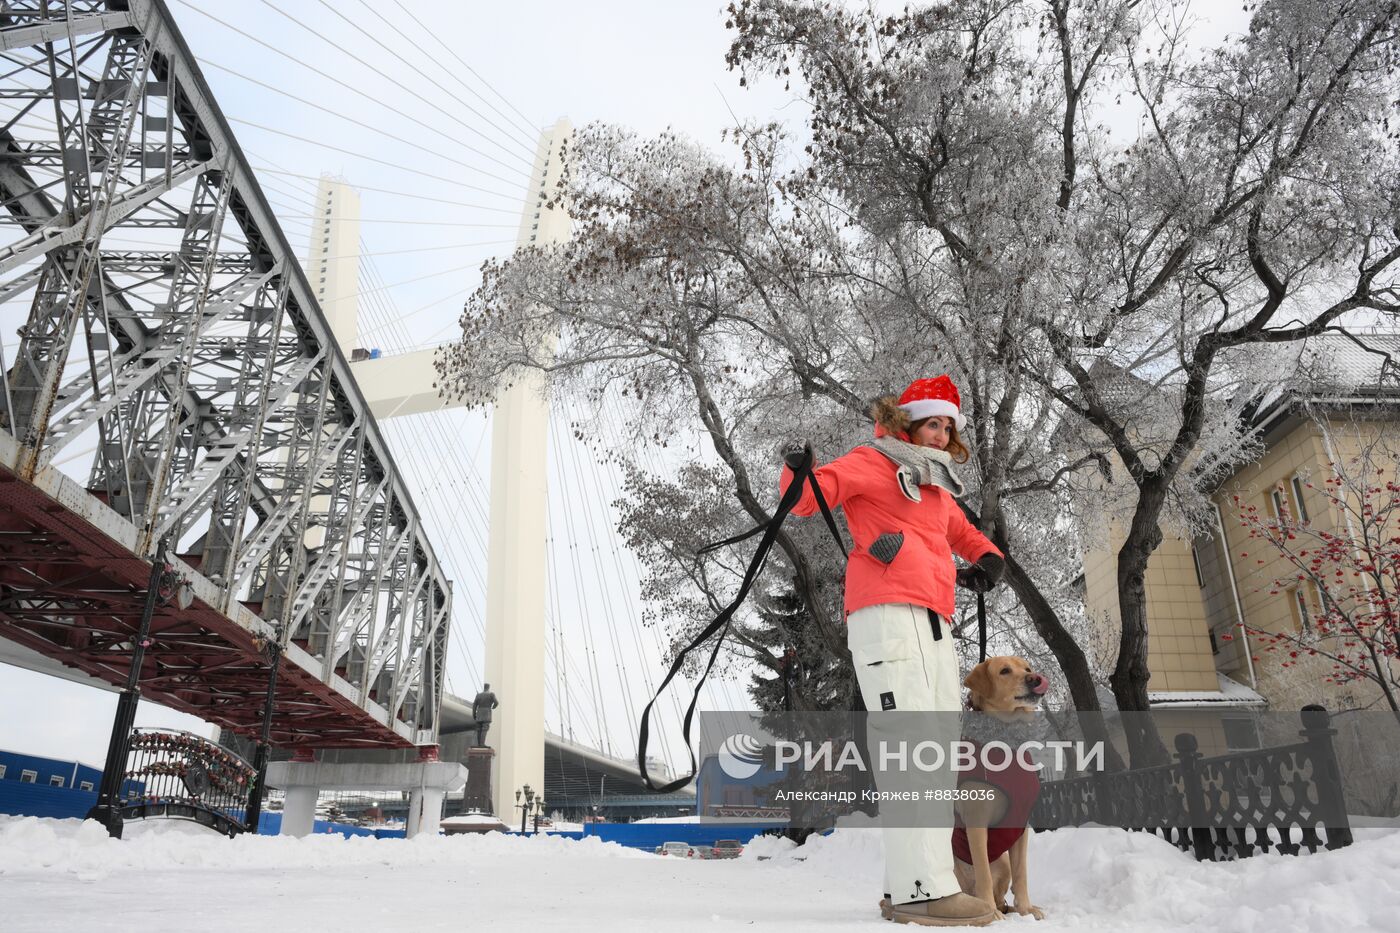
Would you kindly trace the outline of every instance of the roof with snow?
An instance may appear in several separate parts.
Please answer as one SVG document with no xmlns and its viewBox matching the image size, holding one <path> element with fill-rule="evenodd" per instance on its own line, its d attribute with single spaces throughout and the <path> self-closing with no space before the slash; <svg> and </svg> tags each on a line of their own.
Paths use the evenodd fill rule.
<svg viewBox="0 0 1400 933">
<path fill-rule="evenodd" d="M 1342 334 L 1324 334 L 1305 343 L 1300 360 L 1302 365 L 1316 365 L 1318 376 L 1336 388 L 1351 391 L 1367 389 L 1394 393 L 1400 386 L 1400 332 L 1370 330 L 1357 332 L 1350 337 Z"/>
<path fill-rule="evenodd" d="M 1264 709 L 1269 704 L 1263 696 L 1251 688 L 1217 672 L 1218 689 L 1214 691 L 1148 691 L 1148 699 L 1152 708 L 1201 708 L 1234 707 L 1250 709 Z"/>
<path fill-rule="evenodd" d="M 1306 391 L 1280 390 L 1260 404 L 1261 412 L 1287 397 L 1297 400 L 1304 399 L 1324 401 L 1335 397 L 1363 393 L 1369 395 L 1396 395 L 1400 390 L 1400 332 L 1371 329 L 1348 334 L 1326 333 L 1297 344 L 1293 354 L 1298 376 L 1297 382 L 1306 387 Z"/>
</svg>

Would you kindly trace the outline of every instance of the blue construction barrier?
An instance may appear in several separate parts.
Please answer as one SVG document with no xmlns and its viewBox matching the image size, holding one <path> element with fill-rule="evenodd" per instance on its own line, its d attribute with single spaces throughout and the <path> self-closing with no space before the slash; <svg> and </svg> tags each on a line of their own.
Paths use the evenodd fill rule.
<svg viewBox="0 0 1400 933">
<path fill-rule="evenodd" d="M 60 819 L 69 818 L 83 818 L 96 803 L 98 793 L 64 787 L 50 786 L 46 784 L 26 783 L 16 780 L 0 780 L 0 813 Z"/>
<path fill-rule="evenodd" d="M 402 829 L 369 828 L 321 820 L 315 820 L 313 824 L 313 833 L 319 835 L 334 833 L 347 837 L 368 837 L 384 839 L 391 838 L 404 838 L 407 832 Z M 260 813 L 258 835 L 279 835 L 283 814 L 279 811 Z"/>
</svg>

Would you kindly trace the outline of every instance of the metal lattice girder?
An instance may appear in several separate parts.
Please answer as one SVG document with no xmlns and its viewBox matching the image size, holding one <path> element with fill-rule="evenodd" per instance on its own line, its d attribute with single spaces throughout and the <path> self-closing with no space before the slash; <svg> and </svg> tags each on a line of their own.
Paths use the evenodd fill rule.
<svg viewBox="0 0 1400 933">
<path fill-rule="evenodd" d="M 389 746 L 432 742 L 436 738 L 451 592 L 405 487 L 292 250 L 162 1 L 34 0 L 4 3 L 0 41 L 9 68 L 0 78 L 0 99 L 16 109 L 0 132 L 0 325 L 22 338 L 4 367 L 0 412 L 0 635 L 108 681 L 121 680 L 148 561 L 163 536 L 197 596 L 189 611 L 161 610 L 141 683 L 148 696 L 239 731 L 251 730 L 262 704 L 259 643 L 278 623 L 285 645 L 275 738 L 279 744 Z"/>
<path fill-rule="evenodd" d="M 93 219 L 91 215 L 97 208 L 90 207 L 75 222 L 64 224 L 61 217 L 56 217 L 28 236 L 0 251 L 0 275 L 60 248 L 74 245 L 83 239 Z M 105 207 L 105 222 L 109 227 L 132 215 L 146 205 L 207 170 L 207 163 L 197 163 L 173 173 L 170 179 L 159 177 L 122 194 Z"/>
<path fill-rule="evenodd" d="M 385 575 L 375 574 L 368 582 L 355 587 L 349 604 L 339 613 L 330 614 L 341 622 L 338 629 L 329 628 L 321 635 L 327 647 L 323 654 L 327 666 L 323 676 L 335 673 L 352 683 L 358 683 L 364 673 L 369 647 L 378 635 L 376 624 L 379 619 L 378 606 Z M 408 540 L 407 528 L 395 528 L 388 522 L 389 512 L 386 508 L 381 513 L 377 537 L 378 549 L 372 556 L 376 565 L 392 565 Z"/>
<path fill-rule="evenodd" d="M 213 327 L 238 308 L 248 295 L 272 277 L 272 272 L 259 274 L 249 273 L 234 282 L 203 308 L 197 320 L 172 321 L 160 330 L 154 345 L 143 349 L 135 349 L 112 360 L 111 378 L 104 380 L 104 373 L 98 372 L 99 385 L 94 390 L 91 372 L 84 371 L 59 391 L 56 402 L 76 401 L 70 409 L 51 421 L 46 449 L 40 459 L 40 466 L 44 466 L 70 441 L 95 425 L 101 419 L 140 390 L 150 390 L 164 367 L 173 362 L 191 334 Z"/>
<path fill-rule="evenodd" d="M 84 37 L 94 33 L 105 33 L 127 27 L 132 22 L 127 11 L 79 14 L 59 21 L 52 20 L 46 10 L 49 5 L 38 0 L 29 3 L 13 2 L 5 3 L 5 28 L 0 29 L 0 52 L 73 37 Z"/>
</svg>

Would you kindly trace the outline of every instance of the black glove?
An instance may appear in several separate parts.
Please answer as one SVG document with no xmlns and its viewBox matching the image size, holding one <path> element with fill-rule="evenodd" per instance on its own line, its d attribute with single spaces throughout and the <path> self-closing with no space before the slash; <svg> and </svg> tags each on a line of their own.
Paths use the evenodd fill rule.
<svg viewBox="0 0 1400 933">
<path fill-rule="evenodd" d="M 986 593 L 995 586 L 1001 577 L 1005 566 L 1003 558 L 993 553 L 988 553 L 971 566 L 960 569 L 956 574 L 956 582 L 958 586 L 979 593 Z"/>
<path fill-rule="evenodd" d="M 784 457 L 785 464 L 795 473 L 812 464 L 814 457 L 810 444 L 805 442 L 800 444 L 794 443 L 785 448 Z"/>
</svg>

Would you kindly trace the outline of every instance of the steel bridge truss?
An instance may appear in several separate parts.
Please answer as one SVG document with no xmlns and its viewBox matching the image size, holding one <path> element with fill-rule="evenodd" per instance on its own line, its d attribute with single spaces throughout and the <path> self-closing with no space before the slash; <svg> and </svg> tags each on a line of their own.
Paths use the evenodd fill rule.
<svg viewBox="0 0 1400 933">
<path fill-rule="evenodd" d="M 436 742 L 449 623 L 450 587 L 424 535 L 412 502 L 308 284 L 235 139 L 162 1 L 26 0 L 0 3 L 0 324 L 20 340 L 0 345 L 5 376 L 0 406 L 0 635 L 114 684 L 125 680 L 150 560 L 164 537 L 197 598 L 187 611 L 163 605 L 155 620 L 140 684 L 148 697 L 244 733 L 256 732 L 268 672 L 260 649 L 269 637 L 286 645 L 272 741 L 282 746 L 403 746 Z"/>
</svg>

